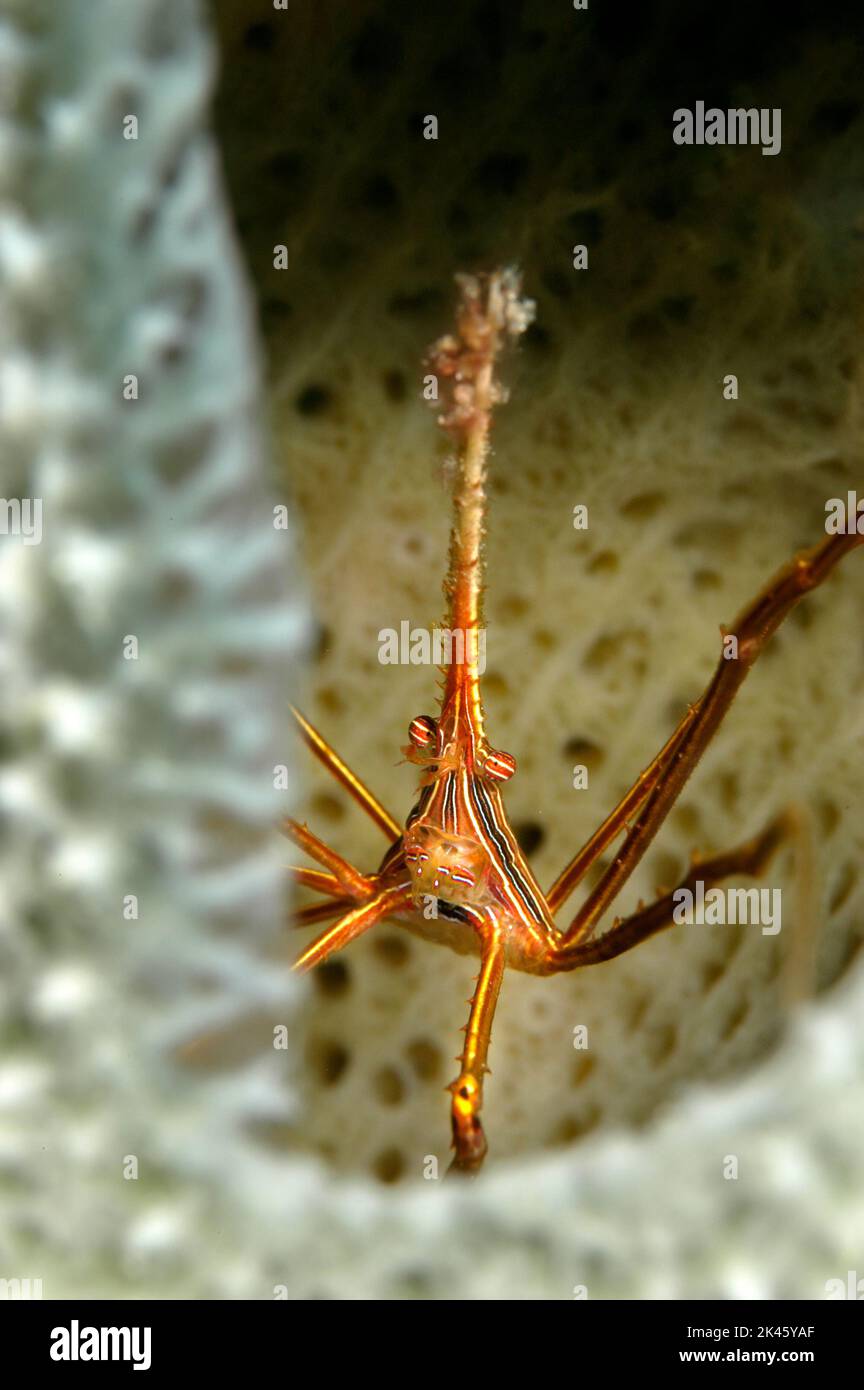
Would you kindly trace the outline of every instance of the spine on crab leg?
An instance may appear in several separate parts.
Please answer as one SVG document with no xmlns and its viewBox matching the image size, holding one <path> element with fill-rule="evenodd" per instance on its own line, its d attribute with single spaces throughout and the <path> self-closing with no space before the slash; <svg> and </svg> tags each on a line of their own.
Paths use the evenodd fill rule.
<svg viewBox="0 0 864 1390">
<path fill-rule="evenodd" d="M 533 318 L 533 304 L 521 298 L 518 272 L 508 269 L 485 276 L 457 276 L 461 296 L 457 319 L 457 334 L 442 337 L 431 350 L 431 366 L 449 388 L 445 412 L 439 420 L 455 443 L 454 517 L 450 545 L 449 569 L 444 589 L 447 606 L 445 624 L 450 634 L 451 659 L 446 668 L 442 709 L 451 711 L 458 725 L 468 721 L 476 737 L 482 737 L 483 721 L 479 688 L 486 497 L 486 464 L 493 407 L 505 397 L 495 378 L 495 364 L 505 342 L 523 332 Z"/>
</svg>

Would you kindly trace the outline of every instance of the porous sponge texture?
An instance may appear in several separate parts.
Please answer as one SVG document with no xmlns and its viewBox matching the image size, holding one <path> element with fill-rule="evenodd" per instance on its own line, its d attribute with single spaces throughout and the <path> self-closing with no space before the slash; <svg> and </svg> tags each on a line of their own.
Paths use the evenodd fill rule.
<svg viewBox="0 0 864 1390">
<path fill-rule="evenodd" d="M 0 536 L 0 682 L 4 691 L 0 759 L 0 1298 L 36 1277 L 46 1298 L 237 1290 L 235 1256 L 218 1263 L 202 1254 L 208 1215 L 225 1183 L 262 1190 L 257 1124 L 285 1117 L 291 1098 L 284 1056 L 266 1045 L 290 1015 L 293 980 L 272 966 L 285 882 L 273 826 L 287 794 L 273 786 L 286 689 L 305 626 L 290 532 L 275 530 L 260 421 L 260 372 L 251 310 L 207 124 L 215 49 L 191 0 L 72 0 L 66 5 L 0 3 L 0 454 L 8 497 L 39 500 L 44 528 L 33 546 L 13 532 Z M 247 1030 L 257 1020 L 256 1056 L 240 1085 L 230 1067 L 179 1067 L 179 1054 L 219 1054 L 218 1039 Z M 138 141 L 123 139 L 124 116 L 139 117 Z"/>
<path fill-rule="evenodd" d="M 285 16 L 239 1 L 218 9 L 224 57 L 219 123 L 235 213 L 262 307 L 284 491 L 298 506 L 320 640 L 304 704 L 310 718 L 400 820 L 412 805 L 416 774 L 398 761 L 410 718 L 435 709 L 436 671 L 378 662 L 378 631 L 440 620 L 450 509 L 440 465 L 447 449 L 421 396 L 423 351 L 452 321 L 454 271 L 518 262 L 538 320 L 503 370 L 512 398 L 496 419 L 490 486 L 485 700 L 490 738 L 519 760 L 505 803 L 541 883 L 548 884 L 650 760 L 710 677 L 727 626 L 782 562 L 823 535 L 826 500 L 860 483 L 861 125 L 856 51 L 825 23 L 769 44 L 758 16 L 742 17 L 734 55 L 719 21 L 670 5 L 650 7 L 624 41 L 607 18 L 552 5 L 472 6 L 447 16 L 328 4 Z M 764 884 L 782 889 L 783 930 L 773 937 L 754 927 L 679 927 L 611 964 L 547 981 L 508 974 L 496 1019 L 484 1113 L 495 1161 L 571 1143 L 600 1127 L 641 1125 L 689 1083 L 737 1075 L 777 1043 L 798 997 L 830 987 L 855 953 L 861 934 L 862 575 L 855 556 L 793 615 L 753 670 L 717 738 L 615 910 L 623 914 L 684 875 L 692 852 L 719 853 L 755 833 L 784 805 L 799 804 L 809 833 L 773 863 Z M 386 924 L 313 977 L 305 1017 L 306 1095 L 294 1138 L 345 1172 L 419 1181 L 427 1154 L 447 1160 L 446 1084 L 454 1075 L 475 965 Z M 772 159 L 751 148 L 673 146 L 671 112 L 696 100 L 782 109 L 783 152 Z M 364 870 L 376 866 L 385 842 L 318 765 L 309 765 L 304 812 L 312 828 Z M 588 269 L 573 269 L 573 246 L 588 246 Z M 573 529 L 573 507 L 588 506 L 588 530 Z M 573 789 L 575 765 L 588 766 L 588 789 Z M 438 140 L 422 138 L 427 115 L 438 117 Z M 277 244 L 288 248 L 288 270 L 273 268 Z M 575 1027 L 587 1026 L 588 1049 L 574 1048 Z M 723 396 L 728 375 L 738 377 L 737 400 Z"/>
</svg>

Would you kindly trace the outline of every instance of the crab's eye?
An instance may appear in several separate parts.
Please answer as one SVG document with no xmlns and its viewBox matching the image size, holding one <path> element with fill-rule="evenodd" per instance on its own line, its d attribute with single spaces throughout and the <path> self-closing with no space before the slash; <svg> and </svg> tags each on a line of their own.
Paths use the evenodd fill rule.
<svg viewBox="0 0 864 1390">
<path fill-rule="evenodd" d="M 493 781 L 508 781 L 516 771 L 516 760 L 510 753 L 492 750 L 487 756 L 482 769 L 484 776 Z"/>
<path fill-rule="evenodd" d="M 409 737 L 412 744 L 419 748 L 434 748 L 437 740 L 437 721 L 429 715 L 422 715 L 414 718 L 409 727 Z"/>
</svg>

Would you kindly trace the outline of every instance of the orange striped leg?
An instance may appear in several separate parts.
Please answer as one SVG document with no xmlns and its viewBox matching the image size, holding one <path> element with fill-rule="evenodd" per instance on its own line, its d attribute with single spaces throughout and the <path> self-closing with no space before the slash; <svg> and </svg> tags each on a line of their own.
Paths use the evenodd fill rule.
<svg viewBox="0 0 864 1390">
<path fill-rule="evenodd" d="M 291 706 L 291 710 L 303 740 L 312 752 L 367 813 L 391 841 L 396 840 L 401 833 L 401 828 L 368 788 L 348 767 L 324 738 L 295 707 Z"/>
<path fill-rule="evenodd" d="M 727 632 L 737 638 L 737 659 L 721 658 L 712 679 L 683 731 L 653 788 L 641 808 L 619 852 L 564 934 L 564 945 L 574 945 L 588 938 L 643 856 L 711 740 L 753 663 L 775 630 L 806 593 L 821 584 L 837 564 L 854 547 L 864 542 L 864 535 L 831 535 L 819 546 L 799 556 L 781 570 Z"/>
<path fill-rule="evenodd" d="M 628 951 L 667 927 L 673 925 L 674 894 L 685 888 L 693 893 L 697 881 L 701 881 L 706 889 L 733 875 L 760 876 L 792 829 L 792 815 L 785 813 L 774 819 L 760 835 L 731 851 L 701 862 L 695 860 L 689 873 L 676 890 L 659 898 L 655 903 L 622 920 L 617 920 L 606 933 L 592 940 L 563 945 L 549 954 L 548 961 L 550 973 L 571 970 L 609 960 Z"/>
<path fill-rule="evenodd" d="M 296 971 L 305 972 L 319 964 L 387 916 L 412 903 L 411 884 L 399 884 L 379 891 L 366 902 L 356 905 L 316 939 L 300 956 L 293 967 Z"/>
<path fill-rule="evenodd" d="M 295 909 L 289 915 L 289 924 L 296 927 L 301 927 L 336 916 L 350 908 L 353 900 L 345 895 L 346 891 L 345 887 L 334 875 L 300 866 L 289 866 L 289 872 L 294 882 L 300 885 L 331 896 L 331 901 Z M 370 884 L 373 890 L 376 880 L 370 880 Z"/>
<path fill-rule="evenodd" d="M 504 947 L 500 932 L 493 920 L 491 931 L 487 928 L 482 941 L 481 967 L 473 997 L 462 1057 L 460 1076 L 448 1087 L 452 1094 L 451 1117 L 455 1154 L 449 1172 L 476 1173 L 483 1161 L 488 1147 L 479 1114 L 483 1098 L 483 1082 L 494 1014 L 504 973 Z"/>
<path fill-rule="evenodd" d="M 353 905 L 351 900 L 343 897 L 329 900 L 329 901 L 304 907 L 291 912 L 288 919 L 291 926 L 299 928 L 334 917 L 350 909 Z"/>
<path fill-rule="evenodd" d="M 354 899 L 363 898 L 373 890 L 373 881 L 362 873 L 316 836 L 308 828 L 289 817 L 285 817 L 280 824 L 280 831 L 295 844 L 324 866 L 339 883 L 342 893 Z M 322 883 L 314 886 L 324 887 Z"/>
<path fill-rule="evenodd" d="M 296 927 L 302 927 L 338 915 L 352 906 L 352 899 L 345 896 L 346 892 L 345 886 L 332 874 L 300 866 L 289 866 L 289 872 L 294 882 L 300 885 L 331 896 L 331 901 L 291 910 L 288 917 L 289 925 Z"/>
<path fill-rule="evenodd" d="M 591 865 L 621 830 L 625 828 L 630 817 L 644 802 L 655 786 L 699 709 L 698 703 L 689 709 L 659 754 L 643 772 L 607 818 L 560 874 L 546 895 L 546 904 L 551 917 L 571 894 Z"/>
<path fill-rule="evenodd" d="M 335 875 L 299 866 L 289 866 L 289 872 L 294 882 L 301 886 L 335 897 L 344 896 L 345 889 Z"/>
</svg>

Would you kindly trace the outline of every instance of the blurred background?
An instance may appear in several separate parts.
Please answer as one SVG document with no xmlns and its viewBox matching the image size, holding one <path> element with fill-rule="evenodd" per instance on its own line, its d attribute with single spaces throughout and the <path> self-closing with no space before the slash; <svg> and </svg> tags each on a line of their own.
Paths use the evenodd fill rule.
<svg viewBox="0 0 864 1390">
<path fill-rule="evenodd" d="M 286 967 L 306 936 L 288 929 L 284 867 L 294 856 L 270 829 L 288 806 L 363 869 L 380 859 L 379 834 L 294 744 L 285 709 L 290 694 L 400 819 L 412 803 L 413 773 L 398 762 L 409 719 L 433 705 L 433 672 L 378 664 L 378 630 L 439 620 L 449 518 L 441 439 L 420 392 L 426 346 L 451 324 L 454 273 L 518 262 L 538 318 L 504 372 L 512 394 L 496 425 L 488 556 L 486 707 L 491 737 L 520 763 L 506 803 L 541 883 L 547 885 L 657 750 L 712 673 L 719 633 L 781 563 L 824 533 L 825 502 L 861 477 L 862 32 L 829 8 L 752 6 L 733 19 L 708 5 L 595 6 L 483 3 L 446 14 L 367 3 L 277 10 L 270 2 L 20 5 L 4 0 L 0 394 L 5 496 L 44 498 L 43 543 L 1 537 L 4 712 L 0 1276 L 43 1278 L 45 1296 L 571 1298 L 577 1284 L 592 1297 L 814 1297 L 861 1264 L 861 874 L 862 639 L 856 557 L 796 613 L 761 660 L 618 910 L 681 878 L 691 855 L 728 849 L 790 803 L 801 808 L 806 840 L 770 870 L 784 897 L 783 932 L 687 928 L 571 979 L 507 978 L 494 1034 L 485 1115 L 492 1150 L 484 1179 L 465 1188 L 423 1180 L 428 1155 L 447 1163 L 447 1095 L 473 964 L 384 926 L 300 987 Z M 781 109 L 782 150 L 674 145 L 671 113 L 695 105 Z M 589 530 L 572 529 L 575 504 L 589 506 Z M 273 504 L 288 508 L 291 530 L 273 528 Z M 574 764 L 589 767 L 589 789 L 573 790 Z"/>
</svg>

